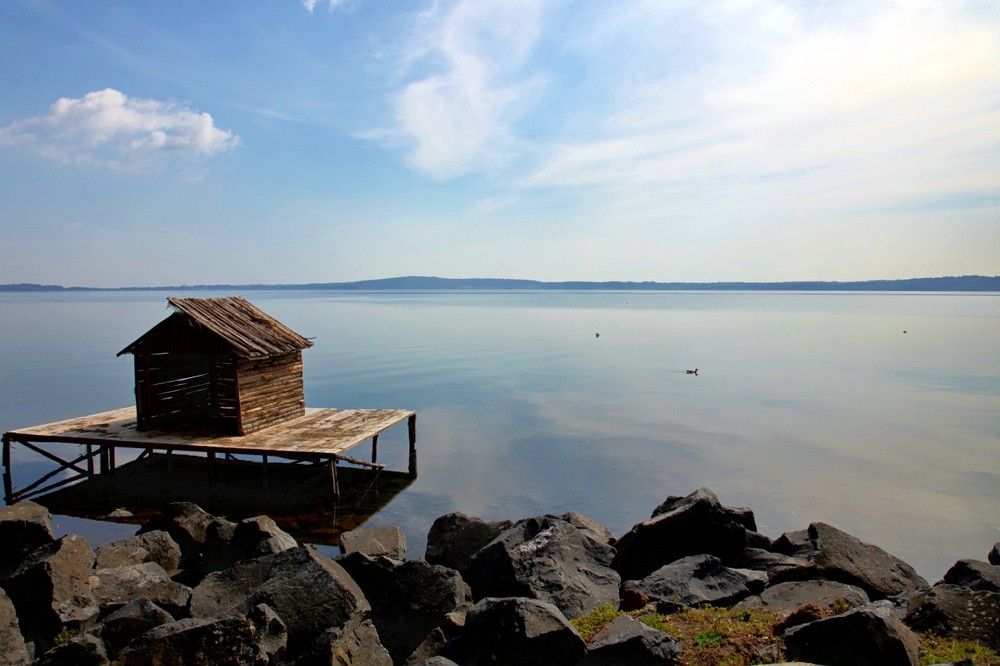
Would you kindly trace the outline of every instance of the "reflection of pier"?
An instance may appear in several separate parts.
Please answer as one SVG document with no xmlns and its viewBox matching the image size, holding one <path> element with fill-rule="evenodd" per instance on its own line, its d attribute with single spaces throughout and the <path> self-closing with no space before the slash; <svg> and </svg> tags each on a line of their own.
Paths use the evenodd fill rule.
<svg viewBox="0 0 1000 666">
<path fill-rule="evenodd" d="M 262 462 L 258 488 L 269 489 L 274 459 L 325 465 L 329 488 L 335 496 L 341 491 L 337 464 L 344 462 L 373 470 L 382 470 L 384 466 L 378 462 L 378 437 L 382 432 L 406 420 L 409 432 L 409 475 L 416 476 L 416 413 L 408 410 L 373 409 L 363 410 L 307 409 L 304 415 L 249 434 L 238 436 L 220 436 L 174 429 L 169 432 L 137 429 L 135 408 L 129 407 L 107 412 L 8 432 L 3 435 L 4 498 L 8 505 L 85 479 L 93 479 L 99 476 L 114 477 L 118 471 L 116 460 L 116 449 L 139 449 L 140 460 L 162 450 L 169 472 L 174 454 L 204 453 L 209 485 L 218 480 L 218 457 L 231 460 L 235 456 L 259 456 Z M 57 468 L 25 487 L 15 491 L 11 463 L 11 447 L 18 443 L 56 463 Z M 76 456 L 62 457 L 45 444 L 79 444 L 84 450 Z M 351 456 L 345 453 L 368 440 L 372 442 L 370 461 Z M 44 485 L 62 472 L 67 474 Z"/>
</svg>

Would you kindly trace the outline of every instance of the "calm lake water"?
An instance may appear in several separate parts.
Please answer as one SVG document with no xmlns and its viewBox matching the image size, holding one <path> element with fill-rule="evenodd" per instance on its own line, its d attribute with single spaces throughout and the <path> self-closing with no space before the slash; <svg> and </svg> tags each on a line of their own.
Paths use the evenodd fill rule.
<svg viewBox="0 0 1000 666">
<path fill-rule="evenodd" d="M 710 486 L 725 504 L 753 507 L 760 531 L 772 536 L 825 521 L 902 557 L 933 583 L 959 558 L 983 559 L 1000 536 L 1000 294 L 670 292 L 242 292 L 255 304 L 316 343 L 304 352 L 306 404 L 318 407 L 415 409 L 418 415 L 419 477 L 368 523 L 400 525 L 406 533 L 411 557 L 423 556 L 427 531 L 435 517 L 454 510 L 492 520 L 575 510 L 587 514 L 621 535 L 667 497 Z M 0 429 L 10 430 L 133 404 L 132 358 L 114 354 L 169 314 L 163 291 L 0 295 Z M 96 544 L 134 532 L 134 528 L 57 516 L 56 529 L 81 533 Z M 406 427 L 401 425 L 379 438 L 379 459 L 395 469 L 406 470 Z M 21 466 L 29 471 L 38 459 L 15 445 L 15 481 Z M 188 291 L 184 296 L 235 295 Z"/>
</svg>

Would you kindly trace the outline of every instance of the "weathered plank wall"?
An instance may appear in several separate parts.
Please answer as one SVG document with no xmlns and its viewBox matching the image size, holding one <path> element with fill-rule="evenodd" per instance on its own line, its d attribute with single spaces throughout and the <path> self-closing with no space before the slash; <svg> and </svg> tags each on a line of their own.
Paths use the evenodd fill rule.
<svg viewBox="0 0 1000 666">
<path fill-rule="evenodd" d="M 248 434 L 303 415 L 305 410 L 302 357 L 301 351 L 261 360 L 240 361 L 237 366 L 240 424 L 240 434 Z"/>
</svg>

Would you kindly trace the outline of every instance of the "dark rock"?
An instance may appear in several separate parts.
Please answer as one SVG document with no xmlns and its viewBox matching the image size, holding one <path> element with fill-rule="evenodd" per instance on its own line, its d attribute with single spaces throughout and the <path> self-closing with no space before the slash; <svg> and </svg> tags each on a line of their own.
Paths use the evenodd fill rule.
<svg viewBox="0 0 1000 666">
<path fill-rule="evenodd" d="M 943 583 L 976 590 L 992 592 L 1000 592 L 1000 566 L 989 564 L 985 562 L 973 560 L 960 560 L 945 573 Z"/>
<path fill-rule="evenodd" d="M 245 665 L 266 666 L 271 660 L 264 647 L 260 632 L 251 620 L 245 617 L 235 616 L 217 619 L 184 619 L 156 627 L 138 637 L 121 652 L 116 663 L 122 666 L 148 666 L 152 664 L 204 664 L 241 666 Z"/>
<path fill-rule="evenodd" d="M 256 628 L 260 637 L 260 644 L 269 659 L 269 663 L 280 662 L 286 650 L 288 637 L 287 627 L 278 614 L 269 606 L 265 604 L 258 604 L 249 612 L 248 617 Z"/>
<path fill-rule="evenodd" d="M 109 543 L 97 548 L 95 566 L 100 569 L 104 569 L 153 561 L 171 575 L 177 572 L 181 555 L 179 546 L 167 532 L 162 530 L 155 530 Z"/>
<path fill-rule="evenodd" d="M 911 566 L 878 547 L 864 542 L 825 523 L 812 523 L 806 532 L 806 539 L 802 538 L 802 532 L 787 533 L 775 542 L 775 548 L 786 554 L 807 559 L 814 564 L 820 577 L 850 584 L 864 589 L 872 600 L 888 598 L 903 599 L 928 588 L 927 582 L 917 574 Z"/>
<path fill-rule="evenodd" d="M 769 551 L 773 548 L 773 541 L 768 536 L 752 530 L 747 530 L 747 549 L 754 548 Z"/>
<path fill-rule="evenodd" d="M 875 604 L 830 617 L 791 628 L 785 634 L 786 652 L 789 658 L 820 663 L 829 666 L 915 666 L 919 664 L 919 638 L 894 615 L 888 602 L 881 604 Z"/>
<path fill-rule="evenodd" d="M 29 553 L 42 546 L 54 541 L 51 529 L 51 516 L 45 507 L 30 501 L 22 501 L 10 506 L 0 507 L 0 542 L 3 546 L 0 550 L 0 580 L 8 576 Z"/>
<path fill-rule="evenodd" d="M 94 553 L 87 541 L 75 535 L 69 535 L 35 549 L 0 583 L 15 607 L 25 642 L 34 640 L 41 652 L 53 647 L 55 637 L 64 630 L 75 631 L 87 626 L 96 618 L 99 608 L 89 585 L 89 575 L 95 559 Z"/>
<path fill-rule="evenodd" d="M 795 580 L 803 580 L 816 577 L 816 568 L 814 564 L 807 560 L 761 549 L 748 547 L 743 552 L 738 563 L 739 568 L 750 569 L 765 572 L 768 577 L 768 583 L 773 584 Z"/>
<path fill-rule="evenodd" d="M 392 666 L 393 662 L 387 650 L 381 645 L 377 631 L 371 621 L 358 618 L 345 626 L 328 628 L 317 640 L 311 652 L 296 661 L 296 666 Z"/>
<path fill-rule="evenodd" d="M 988 562 L 993 565 L 1000 565 L 1000 543 L 996 543 L 993 547 L 988 555 Z"/>
<path fill-rule="evenodd" d="M 569 617 L 582 615 L 597 607 L 618 601 L 620 578 L 610 565 L 615 552 L 611 546 L 593 539 L 588 533 L 561 519 L 552 517 L 540 517 L 520 521 L 475 554 L 466 575 L 475 598 L 496 597 L 526 597 L 551 602 Z"/>
<path fill-rule="evenodd" d="M 582 531 L 596 541 L 602 543 L 613 546 L 617 540 L 615 536 L 607 527 L 585 515 L 575 511 L 571 511 L 561 514 L 551 514 L 546 517 L 564 520 Z"/>
<path fill-rule="evenodd" d="M 345 554 L 357 552 L 372 556 L 383 556 L 401 561 L 406 559 L 406 543 L 405 536 L 400 528 L 396 526 L 386 526 L 382 527 L 363 527 L 341 534 L 340 544 L 341 552 Z"/>
<path fill-rule="evenodd" d="M 908 625 L 918 631 L 928 631 L 943 638 L 976 641 L 1000 651 L 1000 593 L 978 590 L 947 584 L 938 584 L 927 591 L 914 597 L 911 601 L 905 620 Z"/>
<path fill-rule="evenodd" d="M 811 622 L 816 621 L 828 616 L 826 612 L 818 606 L 812 604 L 808 604 L 794 610 L 783 619 L 774 625 L 773 630 L 776 633 L 783 633 L 790 628 Z"/>
<path fill-rule="evenodd" d="M 278 553 L 298 547 L 296 540 L 277 525 L 273 519 L 267 516 L 258 516 L 245 519 L 236 524 L 230 539 L 231 553 L 234 558 L 233 562 L 243 559 L 253 559 L 261 556 Z M 212 530 L 215 535 L 221 536 L 227 529 L 226 525 L 214 524 Z"/>
<path fill-rule="evenodd" d="M 192 592 L 189 614 L 196 618 L 220 617 L 232 614 L 246 615 L 256 604 L 264 603 L 274 609 L 284 622 L 288 631 L 288 657 L 293 659 L 311 647 L 319 635 L 329 627 L 343 627 L 370 611 L 370 606 L 359 586 L 340 565 L 303 546 L 276 554 L 239 562 L 227 569 L 209 574 Z"/>
<path fill-rule="evenodd" d="M 34 663 L 38 666 L 106 666 L 111 663 L 101 639 L 89 634 L 80 634 L 54 647 L 46 652 Z"/>
<path fill-rule="evenodd" d="M 682 558 L 664 566 L 640 580 L 626 581 L 621 587 L 627 592 L 636 591 L 656 603 L 660 612 L 672 612 L 681 607 L 695 607 L 704 605 L 729 606 L 750 595 L 747 576 L 735 570 L 722 566 L 719 558 L 709 555 L 695 555 Z"/>
<path fill-rule="evenodd" d="M 0 666 L 18 666 L 29 663 L 30 658 L 18 624 L 18 620 L 14 606 L 4 591 L 0 588 Z"/>
<path fill-rule="evenodd" d="M 815 606 L 826 613 L 864 606 L 871 601 L 863 589 L 843 583 L 821 580 L 784 582 L 767 588 L 757 597 L 738 604 L 736 608 L 764 608 L 788 615 L 806 606 Z"/>
<path fill-rule="evenodd" d="M 460 656 L 444 655 L 461 664 L 490 664 L 498 666 L 555 666 L 576 664 L 585 654 L 586 648 L 583 640 L 561 612 L 552 604 L 534 599 L 520 598 L 487 598 L 476 604 L 467 614 L 464 633 L 454 648 Z"/>
<path fill-rule="evenodd" d="M 618 616 L 610 624 L 595 635 L 588 646 L 588 655 L 579 662 L 579 666 L 617 666 L 625 663 L 631 666 L 653 666 L 679 663 L 679 656 L 683 649 L 682 645 L 663 632 L 652 629 L 643 623 L 628 616 Z"/>
<path fill-rule="evenodd" d="M 169 504 L 163 512 L 152 518 L 139 530 L 139 534 L 160 530 L 167 531 L 181 549 L 180 566 L 184 568 L 197 568 L 201 563 L 209 527 L 218 520 L 195 504 L 187 502 L 175 502 Z"/>
<path fill-rule="evenodd" d="M 470 564 L 473 555 L 514 524 L 510 521 L 499 521 L 489 522 L 460 513 L 451 513 L 436 518 L 428 533 L 425 559 L 432 564 L 440 564 L 464 573 Z"/>
<path fill-rule="evenodd" d="M 155 627 L 176 621 L 174 617 L 148 599 L 139 599 L 123 606 L 103 619 L 93 632 L 103 640 L 105 647 L 110 658 L 115 659 L 123 648 L 138 636 Z"/>
<path fill-rule="evenodd" d="M 336 559 L 360 587 L 372 608 L 371 619 L 377 630 L 381 643 L 386 647 L 395 663 L 401 663 L 409 657 L 433 629 L 441 625 L 448 613 L 471 603 L 471 591 L 456 570 L 438 565 L 432 565 L 423 560 L 401 562 L 387 557 L 371 557 L 358 552 Z"/>
<path fill-rule="evenodd" d="M 747 544 L 747 529 L 755 530 L 750 516 L 743 510 L 723 506 L 710 490 L 703 488 L 683 498 L 671 497 L 654 512 L 654 517 L 636 525 L 616 543 L 617 554 L 611 566 L 626 580 L 641 579 L 661 567 L 688 555 L 708 554 L 716 556 L 727 566 L 735 566 Z"/>
<path fill-rule="evenodd" d="M 192 591 L 185 586 L 172 580 L 160 565 L 154 562 L 145 563 L 95 570 L 91 576 L 89 585 L 103 612 L 110 613 L 133 601 L 146 598 L 175 617 L 184 616 Z"/>
<path fill-rule="evenodd" d="M 227 568 L 244 557 L 232 543 L 236 529 L 236 524 L 230 521 L 222 519 L 216 519 L 206 527 L 205 536 L 205 541 L 202 547 L 202 558 L 199 569 L 200 573 L 205 574 Z M 201 577 L 195 577 L 191 584 L 196 584 Z"/>
<path fill-rule="evenodd" d="M 435 656 L 424 659 L 421 659 L 417 661 L 408 661 L 406 666 L 457 666 L 459 665 L 443 656 Z"/>
<path fill-rule="evenodd" d="M 407 659 L 406 664 L 410 666 L 416 663 L 421 663 L 434 657 L 442 656 L 446 651 L 450 643 L 458 638 L 464 629 L 466 614 L 465 610 L 448 613 L 440 625 L 431 631 Z"/>
</svg>

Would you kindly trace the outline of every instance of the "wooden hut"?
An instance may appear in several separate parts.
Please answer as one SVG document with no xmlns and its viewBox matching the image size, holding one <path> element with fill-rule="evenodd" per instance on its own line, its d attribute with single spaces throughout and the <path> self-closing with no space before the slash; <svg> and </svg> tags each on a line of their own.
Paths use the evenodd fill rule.
<svg viewBox="0 0 1000 666">
<path fill-rule="evenodd" d="M 302 364 L 302 349 L 312 346 L 311 342 L 283 325 L 241 297 L 211 298 L 169 298 L 168 302 L 176 311 L 118 353 L 134 355 L 137 430 L 198 431 L 232 435 L 245 435 L 303 415 L 305 411 Z"/>
</svg>

